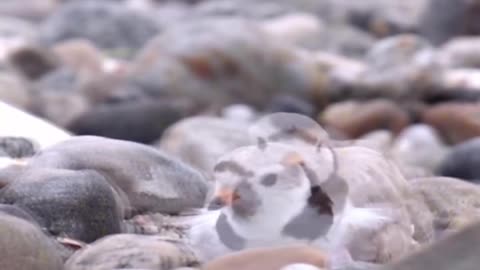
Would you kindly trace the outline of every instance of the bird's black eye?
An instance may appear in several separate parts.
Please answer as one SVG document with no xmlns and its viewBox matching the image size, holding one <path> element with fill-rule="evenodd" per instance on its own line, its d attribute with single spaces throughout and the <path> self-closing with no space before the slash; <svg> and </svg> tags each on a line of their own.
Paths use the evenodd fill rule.
<svg viewBox="0 0 480 270">
<path fill-rule="evenodd" d="M 272 173 L 264 176 L 263 177 L 261 180 L 261 184 L 268 187 L 269 186 L 274 186 L 277 181 L 277 175 Z"/>
</svg>

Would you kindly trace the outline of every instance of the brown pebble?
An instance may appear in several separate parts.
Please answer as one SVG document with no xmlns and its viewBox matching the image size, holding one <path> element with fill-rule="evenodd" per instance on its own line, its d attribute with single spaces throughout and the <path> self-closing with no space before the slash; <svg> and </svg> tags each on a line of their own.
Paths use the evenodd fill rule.
<svg viewBox="0 0 480 270">
<path fill-rule="evenodd" d="M 431 108 L 426 109 L 422 116 L 422 121 L 436 128 L 443 136 L 446 141 L 453 144 L 459 143 L 480 135 L 480 104 L 452 103 L 446 103 L 430 107 Z"/>
<path fill-rule="evenodd" d="M 0 259 L 0 269 L 11 270 L 59 270 L 63 269 L 63 264 L 60 256 L 57 252 L 53 243 L 41 230 L 38 226 L 25 220 L 6 214 L 0 214 L 0 253 L 2 255 Z"/>
<path fill-rule="evenodd" d="M 350 101 L 337 103 L 328 107 L 321 116 L 321 122 L 327 127 L 334 129 L 350 138 L 357 138 L 372 131 L 380 129 L 386 129 L 391 131 L 396 134 L 398 133 L 410 123 L 410 119 L 408 113 L 394 102 L 384 99 L 379 99 L 366 102 L 358 102 Z"/>
</svg>

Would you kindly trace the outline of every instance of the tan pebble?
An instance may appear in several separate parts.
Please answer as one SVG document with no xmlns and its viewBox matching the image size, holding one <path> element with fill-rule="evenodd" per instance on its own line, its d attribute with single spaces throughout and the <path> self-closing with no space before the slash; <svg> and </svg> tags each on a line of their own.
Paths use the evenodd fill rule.
<svg viewBox="0 0 480 270">
<path fill-rule="evenodd" d="M 391 131 L 396 134 L 408 125 L 410 121 L 408 114 L 399 106 L 393 102 L 385 99 L 379 99 L 367 102 L 358 102 L 350 101 L 337 103 L 328 107 L 322 114 L 320 120 L 325 126 L 333 128 L 350 138 L 357 138 L 372 131 L 380 129 L 386 129 Z"/>
<path fill-rule="evenodd" d="M 92 74 L 97 74 L 102 72 L 102 67 L 103 61 L 101 53 L 92 43 L 86 40 L 78 39 L 63 42 L 56 45 L 52 49 L 55 54 L 59 57 L 61 62 L 65 65 L 77 71 L 82 72 L 89 72 Z"/>
<path fill-rule="evenodd" d="M 120 268 L 124 269 L 126 264 L 132 269 L 149 269 L 168 270 L 186 266 L 193 266 L 198 265 L 196 258 L 191 250 L 186 246 L 180 242 L 173 240 L 168 240 L 160 237 L 128 234 L 117 234 L 100 239 L 83 249 L 74 254 L 66 263 L 66 270 L 107 270 Z"/>
<path fill-rule="evenodd" d="M 321 268 L 326 266 L 327 257 L 321 250 L 306 246 L 288 246 L 290 247 L 252 249 L 231 254 L 212 261 L 206 264 L 201 270 L 280 270 L 281 268 L 294 263 L 305 263 Z"/>
</svg>

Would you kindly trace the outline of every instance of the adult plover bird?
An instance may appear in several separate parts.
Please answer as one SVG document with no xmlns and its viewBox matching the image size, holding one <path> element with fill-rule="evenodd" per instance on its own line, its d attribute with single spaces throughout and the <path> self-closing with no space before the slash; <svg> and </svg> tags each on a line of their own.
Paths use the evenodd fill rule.
<svg viewBox="0 0 480 270">
<path fill-rule="evenodd" d="M 257 133 L 256 144 L 239 148 L 223 156 L 214 167 L 215 186 L 214 197 L 209 206 L 210 212 L 193 226 L 188 236 L 202 260 L 208 260 L 235 251 L 252 248 L 282 246 L 293 244 L 309 244 L 330 253 L 331 265 L 338 265 L 350 260 L 380 263 L 391 261 L 412 251 L 417 244 L 413 237 L 415 229 L 404 201 L 409 194 L 408 184 L 397 168 L 377 152 L 366 148 L 353 146 L 330 148 L 325 133 L 315 133 L 322 128 L 310 126 L 302 115 L 283 114 L 282 117 L 294 117 L 272 125 L 281 128 Z M 277 123 L 282 118 L 276 118 Z"/>
</svg>

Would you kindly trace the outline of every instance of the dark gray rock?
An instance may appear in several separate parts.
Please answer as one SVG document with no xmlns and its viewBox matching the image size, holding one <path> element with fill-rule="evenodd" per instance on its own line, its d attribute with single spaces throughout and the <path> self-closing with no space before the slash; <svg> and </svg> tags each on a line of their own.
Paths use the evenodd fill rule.
<svg viewBox="0 0 480 270">
<path fill-rule="evenodd" d="M 38 225 L 37 220 L 34 216 L 26 210 L 14 205 L 0 204 L 0 211 L 1 215 L 7 214 L 27 221 L 33 224 Z"/>
<path fill-rule="evenodd" d="M 109 1 L 73 1 L 65 4 L 58 9 L 48 18 L 42 26 L 40 32 L 40 40 L 46 44 L 51 45 L 59 41 L 76 38 L 83 38 L 88 39 L 101 48 L 117 51 L 120 53 L 124 52 L 128 54 L 143 46 L 148 40 L 158 33 L 160 28 L 153 19 L 147 15 L 127 9 L 117 3 Z"/>
<path fill-rule="evenodd" d="M 315 117 L 316 110 L 313 104 L 307 100 L 299 98 L 294 96 L 288 95 L 278 95 L 280 96 L 275 96 L 267 106 L 266 108 L 266 112 L 271 113 L 281 112 L 296 113 L 305 115 L 312 118 Z"/>
<path fill-rule="evenodd" d="M 78 135 L 94 135 L 145 143 L 151 143 L 159 139 L 166 128 L 183 118 L 188 116 L 194 113 L 195 106 L 194 101 L 180 100 L 158 99 L 160 100 L 142 100 L 122 102 L 115 104 L 105 104 L 93 107 L 92 109 L 76 118 L 67 128 L 74 133 Z"/>
<path fill-rule="evenodd" d="M 480 138 L 475 138 L 459 144 L 453 147 L 450 153 L 446 156 L 444 160 L 437 170 L 439 175 L 453 177 L 471 181 L 476 182 L 480 182 Z"/>
<path fill-rule="evenodd" d="M 113 236 L 105 237 L 93 243 L 88 247 L 79 251 L 70 258 L 66 263 L 65 270 L 100 270 L 123 269 L 150 269 L 167 270 L 174 269 L 178 267 L 198 266 L 199 262 L 190 248 L 181 242 L 165 240 L 158 236 L 150 236 L 127 234 L 121 234 Z"/>
<path fill-rule="evenodd" d="M 480 34 L 480 17 L 478 16 L 480 13 L 480 2 L 476 0 L 431 0 L 423 15 L 420 28 L 420 33 L 429 39 L 433 44 L 441 44 L 455 36 L 476 35 Z"/>
<path fill-rule="evenodd" d="M 7 156 L 13 158 L 20 158 L 33 156 L 37 151 L 38 146 L 33 142 L 27 138 L 17 137 L 4 137 L 0 136 L 0 156 Z"/>
<path fill-rule="evenodd" d="M 53 70 L 35 82 L 33 90 L 39 92 L 74 92 L 77 90 L 76 85 L 80 77 L 73 69 L 67 68 L 62 67 L 57 69 Z"/>
<path fill-rule="evenodd" d="M 6 214 L 0 213 L 0 251 L 2 255 L 0 259 L 0 269 L 31 270 L 63 270 L 63 262 L 57 251 L 53 242 L 46 236 L 42 232 L 39 227 L 25 220 Z"/>
<path fill-rule="evenodd" d="M 11 173 L 9 177 L 14 177 L 7 186 L 2 189 L 0 195 L 0 202 L 6 204 L 12 204 L 27 210 L 34 215 L 39 224 L 51 234 L 57 236 L 65 236 L 87 242 L 91 242 L 105 235 L 121 232 L 121 210 L 117 196 L 112 188 L 102 175 L 94 171 L 76 171 L 56 169 L 32 168 L 19 168 L 16 174 Z"/>
<path fill-rule="evenodd" d="M 27 78 L 31 80 L 35 80 L 40 78 L 50 72 L 54 70 L 59 64 L 59 60 L 51 51 L 44 47 L 33 45 L 28 45 L 15 50 L 8 56 L 10 64 L 20 72 Z"/>
<path fill-rule="evenodd" d="M 208 188 L 205 180 L 201 174 L 185 164 L 151 147 L 137 143 L 94 136 L 78 136 L 45 149 L 29 161 L 29 165 L 38 168 L 59 168 L 75 170 L 95 170 L 104 176 L 122 197 L 125 208 L 131 206 L 135 212 L 154 212 L 177 213 L 189 208 L 198 208 L 203 206 L 205 202 Z"/>
</svg>

